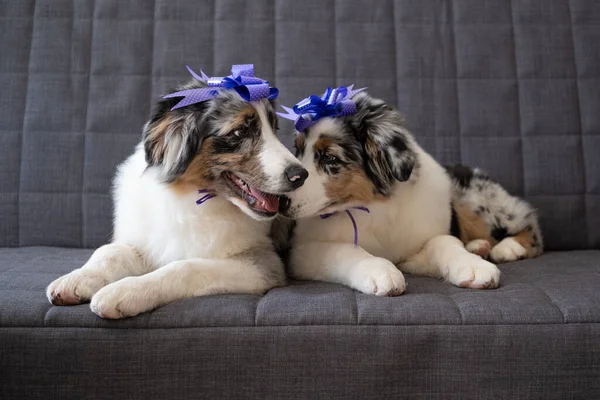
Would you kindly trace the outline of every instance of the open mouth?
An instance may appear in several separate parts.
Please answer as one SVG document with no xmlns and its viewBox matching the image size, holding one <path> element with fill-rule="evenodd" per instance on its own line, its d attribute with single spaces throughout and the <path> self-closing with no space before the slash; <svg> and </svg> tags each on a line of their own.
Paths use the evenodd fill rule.
<svg viewBox="0 0 600 400">
<path fill-rule="evenodd" d="M 278 213 L 280 204 L 280 196 L 278 195 L 264 192 L 246 182 L 232 172 L 227 172 L 224 175 L 230 186 L 236 193 L 240 197 L 245 200 L 251 210 L 260 215 L 270 217 L 274 216 Z"/>
</svg>

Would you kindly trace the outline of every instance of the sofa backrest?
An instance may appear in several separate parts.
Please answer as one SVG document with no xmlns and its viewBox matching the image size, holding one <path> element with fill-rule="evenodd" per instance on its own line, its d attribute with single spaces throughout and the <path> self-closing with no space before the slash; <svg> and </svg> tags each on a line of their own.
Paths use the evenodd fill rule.
<svg viewBox="0 0 600 400">
<path fill-rule="evenodd" d="M 232 63 L 254 63 L 257 74 L 281 88 L 280 103 L 289 105 L 311 93 L 320 93 L 327 86 L 355 83 L 402 109 L 419 142 L 443 163 L 462 163 L 482 167 L 512 192 L 524 196 L 540 210 L 548 249 L 600 248 L 600 4 L 595 0 L 486 0 L 350 1 L 299 0 L 155 0 L 104 1 L 0 0 L 0 246 L 48 245 L 92 248 L 109 241 L 111 228 L 111 181 L 116 165 L 132 152 L 153 102 L 170 88 L 188 79 L 185 63 L 214 76 L 228 74 Z M 284 143 L 291 144 L 290 123 L 282 123 Z"/>
</svg>

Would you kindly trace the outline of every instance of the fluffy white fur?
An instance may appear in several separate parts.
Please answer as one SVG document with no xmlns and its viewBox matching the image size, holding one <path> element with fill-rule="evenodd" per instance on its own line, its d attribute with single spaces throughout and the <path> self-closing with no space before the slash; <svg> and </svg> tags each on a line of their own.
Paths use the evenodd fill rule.
<svg viewBox="0 0 600 400">
<path fill-rule="evenodd" d="M 168 101 L 160 103 L 156 115 L 144 128 L 144 138 L 133 154 L 118 169 L 114 182 L 114 238 L 112 243 L 99 248 L 84 266 L 52 282 L 47 289 L 47 297 L 55 305 L 72 305 L 91 300 L 91 311 L 104 318 L 119 318 L 133 316 L 179 299 L 218 293 L 240 293 L 261 294 L 274 287 L 285 284 L 285 273 L 282 261 L 276 253 L 270 235 L 272 219 L 251 209 L 248 203 L 223 183 L 223 175 L 230 172 L 260 184 L 259 190 L 281 194 L 301 185 L 304 178 L 289 179 L 289 168 L 303 172 L 300 162 L 276 139 L 271 119 L 267 118 L 267 107 L 272 111 L 272 105 L 266 101 L 252 102 L 258 119 L 232 129 L 238 110 L 248 110 L 248 105 L 236 93 L 224 91 L 214 100 L 200 106 L 174 111 Z M 209 156 L 224 162 L 204 167 L 205 173 L 194 170 L 198 178 L 211 184 L 217 196 L 197 206 L 196 201 L 202 196 L 193 185 L 176 186 L 178 177 L 187 169 L 193 157 Z M 247 144 L 243 147 L 227 149 L 199 145 L 200 141 L 209 137 Z M 156 126 L 162 127 L 163 137 L 152 137 Z M 221 112 L 213 119 L 204 117 L 220 107 Z M 230 157 L 236 153 L 245 152 L 246 157 Z M 227 165 L 226 172 L 214 169 Z M 160 150 L 165 156 L 155 160 Z M 252 172 L 247 170 L 246 165 L 254 165 Z M 194 134 L 197 140 L 189 140 Z"/>
<path fill-rule="evenodd" d="M 115 181 L 115 199 L 114 242 L 98 249 L 83 267 L 54 281 L 46 290 L 50 301 L 59 293 L 91 300 L 91 310 L 104 318 L 118 318 L 135 315 L 181 298 L 227 292 L 262 293 L 270 288 L 271 284 L 257 266 L 242 259 L 229 258 L 253 248 L 268 248 L 272 247 L 269 236 L 270 221 L 260 221 L 248 217 L 237 207 L 225 198 L 217 197 L 197 206 L 198 193 L 193 192 L 182 196 L 171 190 L 156 177 L 156 171 L 147 170 L 142 148 L 138 147 L 135 153 L 120 166 Z"/>
<path fill-rule="evenodd" d="M 449 222 L 451 218 L 451 181 L 444 168 L 416 144 L 411 144 L 419 163 L 418 171 L 406 182 L 397 182 L 389 199 L 360 205 L 366 206 L 371 212 L 351 211 L 357 223 L 359 235 L 359 246 L 354 247 L 352 222 L 344 212 L 340 212 L 326 219 L 321 219 L 316 213 L 339 211 L 339 207 L 320 209 L 329 202 L 325 187 L 328 176 L 315 167 L 313 145 L 323 132 L 332 135 L 338 122 L 333 119 L 324 119 L 311 128 L 301 160 L 310 174 L 303 187 L 289 196 L 298 219 L 291 250 L 290 267 L 292 275 L 297 278 L 329 281 L 344 284 L 365 293 L 383 296 L 401 294 L 405 289 L 405 280 L 401 271 L 446 279 L 457 286 L 475 288 L 494 288 L 499 284 L 500 272 L 495 265 L 466 250 L 461 241 L 449 234 Z"/>
</svg>

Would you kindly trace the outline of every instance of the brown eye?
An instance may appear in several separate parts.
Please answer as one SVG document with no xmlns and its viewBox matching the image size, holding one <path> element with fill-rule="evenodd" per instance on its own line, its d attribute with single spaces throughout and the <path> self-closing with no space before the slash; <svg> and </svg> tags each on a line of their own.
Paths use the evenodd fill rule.
<svg viewBox="0 0 600 400">
<path fill-rule="evenodd" d="M 248 133 L 248 129 L 242 128 L 238 128 L 240 129 L 236 129 L 233 133 L 236 137 L 241 138 L 246 137 Z"/>
<path fill-rule="evenodd" d="M 339 159 L 336 157 L 328 153 L 325 153 L 323 157 L 323 162 L 327 164 L 335 164 L 339 162 Z"/>
</svg>

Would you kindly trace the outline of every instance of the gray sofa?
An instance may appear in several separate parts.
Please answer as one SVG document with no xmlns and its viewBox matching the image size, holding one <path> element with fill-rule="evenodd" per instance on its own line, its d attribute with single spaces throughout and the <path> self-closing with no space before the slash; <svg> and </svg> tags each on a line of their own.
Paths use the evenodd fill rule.
<svg viewBox="0 0 600 400">
<path fill-rule="evenodd" d="M 600 3 L 595 0 L 380 0 L 376 1 L 272 0 L 155 0 L 115 1 L 0 0 L 0 350 L 0 399 L 239 398 L 436 398 L 481 399 L 542 398 L 547 399 L 600 398 L 600 45 Z M 232 63 L 254 63 L 258 75 L 271 80 L 281 90 L 280 103 L 288 105 L 329 85 L 356 83 L 403 109 L 419 142 L 443 163 L 461 162 L 482 167 L 514 193 L 525 197 L 540 209 L 547 253 L 537 259 L 502 265 L 501 288 L 491 291 L 460 289 L 430 278 L 408 277 L 408 293 L 396 298 L 377 298 L 327 283 L 293 282 L 262 297 L 245 295 L 212 296 L 181 301 L 122 322 L 102 320 L 90 312 L 88 306 L 54 307 L 45 299 L 44 287 L 56 277 L 82 265 L 96 247 L 109 240 L 111 227 L 110 181 L 116 165 L 133 150 L 152 103 L 171 86 L 188 78 L 184 63 L 214 75 L 225 74 Z M 290 145 L 290 124 L 282 123 L 283 140 Z"/>
</svg>

